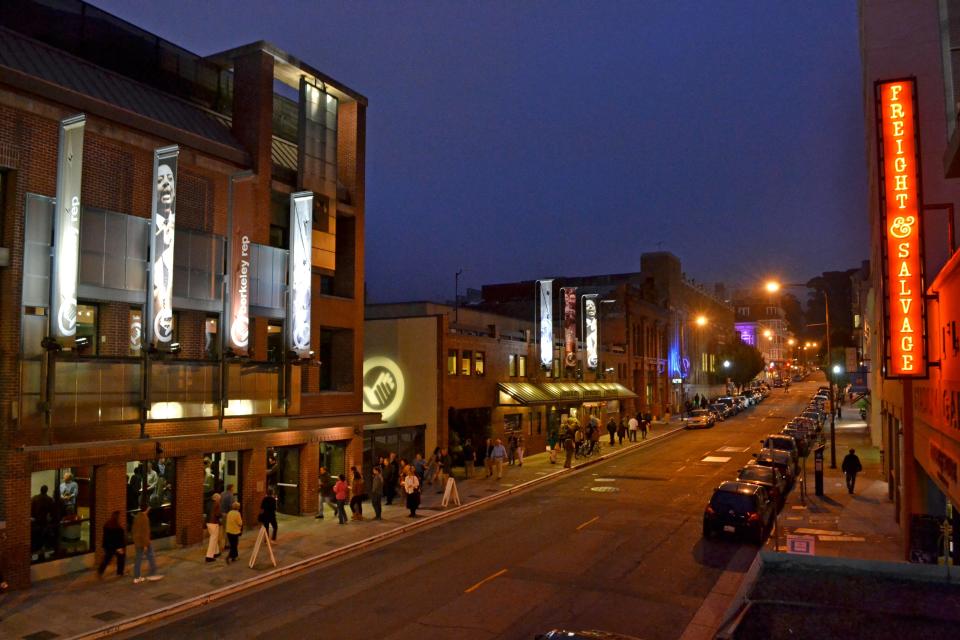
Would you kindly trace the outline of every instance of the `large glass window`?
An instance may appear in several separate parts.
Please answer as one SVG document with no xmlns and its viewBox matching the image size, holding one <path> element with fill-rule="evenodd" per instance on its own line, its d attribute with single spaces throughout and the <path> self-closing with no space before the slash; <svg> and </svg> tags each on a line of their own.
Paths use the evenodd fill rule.
<svg viewBox="0 0 960 640">
<path fill-rule="evenodd" d="M 471 375 L 472 361 L 472 352 L 468 350 L 461 351 L 461 361 L 460 374 L 466 376 Z"/>
<path fill-rule="evenodd" d="M 78 352 L 85 354 L 96 354 L 98 341 L 97 334 L 97 318 L 98 314 L 96 305 L 86 304 L 80 303 L 77 307 L 77 317 L 76 330 L 77 348 Z"/>
<path fill-rule="evenodd" d="M 448 351 L 447 362 L 447 371 L 448 375 L 457 375 L 457 366 L 458 354 L 457 350 L 453 349 Z"/>
<path fill-rule="evenodd" d="M 128 535 L 130 535 L 133 520 L 143 504 L 149 504 L 150 508 L 149 516 L 151 527 L 151 537 L 155 539 L 175 535 L 175 483 L 176 479 L 175 460 L 171 458 L 159 458 L 154 460 L 142 461 L 131 461 L 127 463 L 127 491 Z"/>
<path fill-rule="evenodd" d="M 94 504 L 92 475 L 93 467 L 71 467 L 33 472 L 31 478 L 31 563 L 37 563 L 87 553 L 94 550 L 95 543 L 91 518 Z"/>
<path fill-rule="evenodd" d="M 205 505 L 212 495 L 216 493 L 222 494 L 227 487 L 231 486 L 236 501 L 240 501 L 241 455 L 240 451 L 216 452 L 204 454 L 203 461 L 204 472 L 203 485 L 203 501 Z"/>
<path fill-rule="evenodd" d="M 485 352 L 481 351 L 474 351 L 474 374 L 478 376 L 483 376 L 485 371 Z"/>
<path fill-rule="evenodd" d="M 508 375 L 511 377 L 515 377 L 517 374 L 517 358 L 516 354 L 508 354 Z"/>
<path fill-rule="evenodd" d="M 519 355 L 517 359 L 517 373 L 518 377 L 526 377 L 526 365 L 527 357 L 524 355 Z"/>
</svg>

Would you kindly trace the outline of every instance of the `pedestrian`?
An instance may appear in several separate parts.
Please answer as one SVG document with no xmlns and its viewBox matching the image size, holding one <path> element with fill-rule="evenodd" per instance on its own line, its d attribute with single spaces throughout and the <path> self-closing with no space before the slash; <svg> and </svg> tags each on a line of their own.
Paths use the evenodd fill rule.
<svg viewBox="0 0 960 640">
<path fill-rule="evenodd" d="M 340 474 L 336 483 L 333 489 L 337 507 L 337 513 L 340 525 L 346 524 L 347 520 L 345 508 L 349 493 L 349 486 L 346 481 L 346 475 Z"/>
<path fill-rule="evenodd" d="M 448 477 L 452 474 L 452 457 L 447 448 L 441 448 L 439 471 L 440 489 L 437 493 L 442 493 Z"/>
<path fill-rule="evenodd" d="M 427 466 L 425 478 L 426 484 L 432 485 L 440 470 L 440 447 L 436 447 L 433 453 L 427 463 Z"/>
<path fill-rule="evenodd" d="M 565 459 L 564 468 L 571 468 L 572 464 L 573 455 L 575 450 L 575 443 L 574 438 L 569 436 L 568 433 L 568 437 L 563 440 L 563 445 L 565 453 Z"/>
<path fill-rule="evenodd" d="M 206 523 L 209 539 L 206 554 L 205 562 L 210 563 L 215 561 L 215 559 L 221 555 L 220 544 L 221 507 L 220 503 L 221 495 L 214 492 L 207 504 Z"/>
<path fill-rule="evenodd" d="M 611 416 L 606 426 L 609 436 L 609 443 L 612 447 L 615 443 L 615 439 L 617 431 L 617 425 L 613 417 Z"/>
<path fill-rule="evenodd" d="M 493 475 L 493 459 L 492 455 L 494 444 L 491 438 L 486 438 L 485 451 L 484 464 L 486 471 L 486 477 L 489 478 Z"/>
<path fill-rule="evenodd" d="M 639 429 L 639 420 L 635 417 L 631 417 L 628 421 L 628 440 L 631 442 L 637 442 L 637 436 Z"/>
<path fill-rule="evenodd" d="M 593 418 L 590 423 L 590 427 L 591 431 L 589 432 L 591 444 L 591 452 L 600 452 L 600 439 L 601 435 L 598 422 Z"/>
<path fill-rule="evenodd" d="M 388 456 L 386 465 L 385 465 L 383 474 L 384 486 L 384 494 L 387 505 L 391 505 L 396 494 L 396 488 L 399 481 L 396 454 L 392 451 Z"/>
<path fill-rule="evenodd" d="M 321 466 L 319 470 L 318 485 L 319 483 L 318 498 L 318 512 L 317 519 L 324 519 L 324 508 L 326 503 L 330 502 L 334 512 L 336 515 L 336 508 L 332 503 L 332 487 L 333 483 L 331 475 L 325 466 Z"/>
<path fill-rule="evenodd" d="M 132 527 L 132 537 L 135 548 L 134 583 L 139 584 L 147 580 L 159 580 L 164 576 L 156 574 L 156 564 L 150 536 L 150 522 L 148 514 L 150 510 L 149 503 L 144 502 L 139 513 L 134 519 Z M 141 565 L 144 557 L 148 560 L 149 572 L 147 578 L 141 577 Z"/>
<path fill-rule="evenodd" d="M 837 420 L 841 420 L 842 416 L 842 408 L 840 404 L 838 404 L 836 408 L 836 416 Z"/>
<path fill-rule="evenodd" d="M 862 466 L 858 457 L 855 453 L 855 449 L 851 448 L 848 453 L 844 458 L 841 468 L 845 476 L 846 483 L 849 494 L 853 494 L 856 480 L 856 475 L 862 470 Z"/>
<path fill-rule="evenodd" d="M 649 429 L 651 420 L 650 419 L 649 414 L 647 414 L 639 425 L 640 429 L 641 439 L 644 440 L 647 438 L 648 430 Z"/>
<path fill-rule="evenodd" d="M 227 484 L 221 496 L 220 502 L 221 512 L 223 523 L 220 528 L 219 537 L 219 546 L 221 550 L 226 550 L 228 542 L 226 535 L 225 520 L 231 509 L 233 502 L 236 501 L 233 492 L 234 484 Z"/>
<path fill-rule="evenodd" d="M 403 489 L 406 495 L 406 505 L 410 513 L 408 517 L 415 518 L 417 509 L 420 503 L 420 484 L 419 479 L 413 469 L 409 465 L 406 469 L 406 473 L 403 484 Z"/>
<path fill-rule="evenodd" d="M 258 520 L 269 532 L 272 524 L 273 530 L 271 537 L 272 541 L 276 541 L 277 535 L 277 519 L 276 517 L 277 503 L 273 488 L 268 488 L 267 494 L 262 500 L 260 506 L 260 512 Z"/>
<path fill-rule="evenodd" d="M 117 575 L 121 577 L 124 573 L 126 541 L 124 529 L 119 520 L 120 511 L 114 510 L 103 528 L 102 544 L 103 552 L 103 558 L 98 568 L 97 573 L 98 578 L 102 578 L 105 571 L 111 560 L 116 556 Z"/>
<path fill-rule="evenodd" d="M 502 478 L 503 464 L 507 457 L 507 453 L 500 439 L 496 439 L 492 452 L 492 457 L 494 466 L 496 470 L 496 476 L 498 481 Z"/>
<path fill-rule="evenodd" d="M 373 468 L 370 495 L 371 502 L 375 513 L 375 520 L 381 520 L 382 505 L 381 502 L 383 494 L 384 484 L 382 472 L 380 465 Z"/>
<path fill-rule="evenodd" d="M 465 476 L 466 479 L 470 479 L 473 475 L 476 458 L 476 454 L 472 445 L 471 439 L 466 439 L 462 451 L 464 460 Z"/>
<path fill-rule="evenodd" d="M 518 465 L 521 466 L 523 465 L 523 460 L 525 453 L 525 440 L 523 436 L 519 436 L 517 440 L 517 457 Z"/>
<path fill-rule="evenodd" d="M 351 493 L 350 506 L 352 514 L 352 519 L 361 521 L 363 520 L 362 503 L 366 497 L 365 492 L 365 483 L 359 470 L 355 467 L 351 467 L 352 472 Z"/>
<path fill-rule="evenodd" d="M 422 454 L 416 452 L 413 464 L 414 470 L 417 475 L 419 481 L 422 483 L 426 472 L 426 462 Z M 400 476 L 398 482 L 403 483 L 404 478 Z M 407 465 L 401 465 L 400 468 L 403 469 Z"/>
<path fill-rule="evenodd" d="M 230 510 L 227 514 L 225 524 L 226 533 L 229 543 L 229 553 L 226 562 L 229 564 L 238 559 L 238 554 L 239 538 L 242 532 L 243 522 L 240 510 L 240 502 L 234 501 L 231 505 Z"/>
<path fill-rule="evenodd" d="M 692 411 L 693 406 L 691 401 L 689 399 L 685 401 L 684 406 L 686 414 L 689 417 Z"/>
<path fill-rule="evenodd" d="M 618 444 L 622 446 L 623 441 L 626 435 L 627 428 L 624 421 L 622 417 L 621 417 L 618 424 L 617 434 L 618 438 Z"/>
<path fill-rule="evenodd" d="M 516 460 L 517 439 L 516 435 L 511 434 L 508 440 L 508 461 L 509 465 L 514 465 Z"/>
<path fill-rule="evenodd" d="M 547 450 L 549 455 L 549 459 L 551 464 L 556 464 L 557 460 L 558 452 L 558 439 L 555 432 L 550 432 L 547 443 Z"/>
</svg>

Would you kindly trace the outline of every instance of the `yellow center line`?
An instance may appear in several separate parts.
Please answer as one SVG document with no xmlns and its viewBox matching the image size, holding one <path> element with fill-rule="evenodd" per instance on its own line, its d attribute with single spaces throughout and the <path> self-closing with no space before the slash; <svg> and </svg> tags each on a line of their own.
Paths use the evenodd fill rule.
<svg viewBox="0 0 960 640">
<path fill-rule="evenodd" d="M 576 529 L 578 531 L 595 522 L 599 519 L 599 516 L 595 516 L 595 517 L 579 525 Z"/>
<path fill-rule="evenodd" d="M 509 571 L 505 568 L 487 577 L 468 588 L 463 593 L 470 593 L 476 590 L 481 586 L 486 583 L 493 580 L 498 577 L 506 573 Z"/>
</svg>

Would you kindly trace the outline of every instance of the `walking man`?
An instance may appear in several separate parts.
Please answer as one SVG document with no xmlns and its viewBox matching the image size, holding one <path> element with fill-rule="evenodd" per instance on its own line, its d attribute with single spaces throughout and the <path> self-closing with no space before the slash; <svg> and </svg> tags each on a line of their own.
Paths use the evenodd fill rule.
<svg viewBox="0 0 960 640">
<path fill-rule="evenodd" d="M 317 519 L 324 519 L 324 508 L 326 503 L 330 500 L 332 493 L 332 488 L 333 482 L 330 474 L 326 467 L 321 466 L 319 470 L 318 512 Z M 335 514 L 337 508 L 333 507 Z"/>
<path fill-rule="evenodd" d="M 469 479 L 473 476 L 476 457 L 476 454 L 473 448 L 471 439 L 466 439 L 462 452 L 463 452 L 465 474 L 465 478 Z"/>
<path fill-rule="evenodd" d="M 648 429 L 651 421 L 650 415 L 648 413 L 640 423 L 640 427 L 641 439 L 644 440 L 647 438 Z"/>
<path fill-rule="evenodd" d="M 269 532 L 270 524 L 273 528 L 271 538 L 275 543 L 277 534 L 277 520 L 276 515 L 277 505 L 277 501 L 274 495 L 274 488 L 269 488 L 266 495 L 262 500 L 260 506 L 260 514 L 258 520 Z"/>
<path fill-rule="evenodd" d="M 639 429 L 639 422 L 636 417 L 631 417 L 628 422 L 628 440 L 631 442 L 637 442 L 637 436 Z"/>
<path fill-rule="evenodd" d="M 855 449 L 851 448 L 843 460 L 841 468 L 844 473 L 849 494 L 853 494 L 856 480 L 856 476 L 858 472 L 862 471 L 862 466 L 858 457 L 855 453 Z"/>
<path fill-rule="evenodd" d="M 381 502 L 383 494 L 384 482 L 380 466 L 375 466 L 372 472 L 373 474 L 371 484 L 371 489 L 369 494 L 375 515 L 375 520 L 382 520 L 381 516 L 382 506 Z"/>
<path fill-rule="evenodd" d="M 239 538 L 242 531 L 243 521 L 239 510 L 241 506 L 239 502 L 234 501 L 230 506 L 230 511 L 227 512 L 224 528 L 229 541 L 230 551 L 227 558 L 227 564 L 238 560 L 239 544 Z"/>
<path fill-rule="evenodd" d="M 400 480 L 398 472 L 398 465 L 395 452 L 391 452 L 388 457 L 388 460 L 385 467 L 383 475 L 384 487 L 384 493 L 387 505 L 391 505 L 396 494 L 396 489 L 397 485 Z"/>
<path fill-rule="evenodd" d="M 617 430 L 617 425 L 612 416 L 611 416 L 606 426 L 609 436 L 609 443 L 612 447 L 615 443 L 615 438 Z"/>
<path fill-rule="evenodd" d="M 484 462 L 487 478 L 491 477 L 493 473 L 493 457 L 492 457 L 494 446 L 492 439 L 487 438 L 486 443 L 486 448 Z"/>
<path fill-rule="evenodd" d="M 156 565 L 150 537 L 150 523 L 148 515 L 150 508 L 148 503 L 143 503 L 140 512 L 135 518 L 132 527 L 132 536 L 135 547 L 134 584 L 139 584 L 148 579 L 152 580 L 160 580 L 163 576 L 156 574 Z M 149 571 L 147 578 L 141 577 L 141 566 L 144 555 L 148 561 Z"/>
<path fill-rule="evenodd" d="M 496 472 L 496 476 L 499 481 L 502 477 L 503 464 L 507 457 L 507 453 L 500 439 L 497 439 L 492 449 L 492 459 Z"/>
<path fill-rule="evenodd" d="M 116 556 L 117 562 L 117 575 L 122 576 L 124 572 L 125 556 L 125 549 L 126 543 L 124 530 L 119 520 L 120 511 L 113 511 L 109 519 L 105 524 L 103 528 L 103 559 L 97 571 L 98 578 L 102 578 L 105 571 L 111 560 Z"/>
<path fill-rule="evenodd" d="M 568 433 L 563 442 L 563 446 L 565 453 L 565 457 L 564 468 L 571 468 L 573 456 L 575 451 L 575 445 L 574 438 Z"/>
</svg>

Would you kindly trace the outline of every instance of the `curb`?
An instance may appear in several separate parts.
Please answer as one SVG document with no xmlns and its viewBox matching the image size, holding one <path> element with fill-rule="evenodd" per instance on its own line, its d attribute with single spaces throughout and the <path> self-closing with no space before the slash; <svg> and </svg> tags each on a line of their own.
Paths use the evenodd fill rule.
<svg viewBox="0 0 960 640">
<path fill-rule="evenodd" d="M 435 526 L 446 520 L 462 516 L 475 509 L 532 488 L 540 484 L 578 473 L 600 462 L 613 459 L 640 448 L 644 448 L 687 430 L 680 426 L 625 448 L 589 459 L 567 470 L 561 468 L 556 471 L 450 509 L 372 536 L 296 562 L 178 602 L 70 637 L 69 640 L 92 640 L 107 637 L 162 620 L 223 599 L 261 585 L 305 570 L 405 534 L 413 530 Z"/>
</svg>

